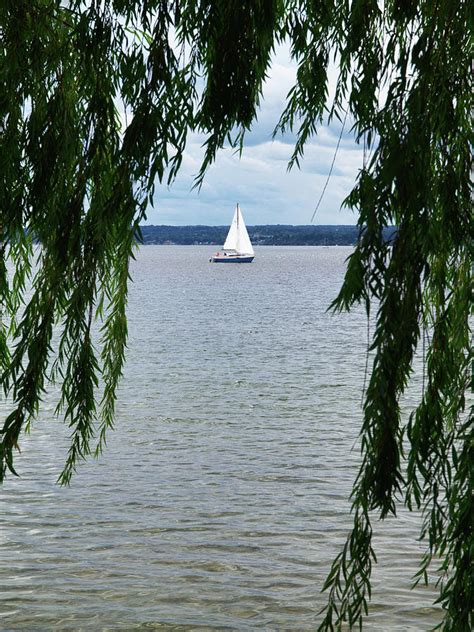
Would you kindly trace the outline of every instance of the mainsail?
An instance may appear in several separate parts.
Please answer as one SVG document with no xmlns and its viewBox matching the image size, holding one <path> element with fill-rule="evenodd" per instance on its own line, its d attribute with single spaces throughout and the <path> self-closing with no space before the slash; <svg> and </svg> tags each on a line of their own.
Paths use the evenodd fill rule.
<svg viewBox="0 0 474 632">
<path fill-rule="evenodd" d="M 224 251 L 236 252 L 239 255 L 254 255 L 254 252 L 240 208 L 238 203 L 233 218 L 226 240 L 223 247 Z"/>
</svg>

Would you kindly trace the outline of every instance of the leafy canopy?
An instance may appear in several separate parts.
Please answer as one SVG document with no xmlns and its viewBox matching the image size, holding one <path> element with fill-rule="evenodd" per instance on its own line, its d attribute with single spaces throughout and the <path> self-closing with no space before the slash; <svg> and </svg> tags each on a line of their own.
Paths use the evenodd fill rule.
<svg viewBox="0 0 474 632">
<path fill-rule="evenodd" d="M 370 574 L 375 555 L 372 545 L 372 518 L 395 513 L 398 501 L 423 510 L 423 537 L 428 547 L 418 577 L 425 580 L 431 559 L 440 560 L 440 600 L 445 612 L 443 630 L 465 630 L 474 628 L 474 453 L 473 416 L 466 403 L 472 358 L 469 323 L 472 300 L 472 255 L 473 233 L 470 186 L 472 86 L 470 28 L 473 22 L 473 2 L 446 0 L 312 0 L 181 0 L 111 0 L 4 0 L 0 5 L 0 142 L 1 256 L 0 273 L 2 387 L 12 407 L 2 426 L 0 445 L 0 478 L 14 469 L 14 454 L 21 432 L 30 426 L 48 383 L 55 380 L 62 390 L 58 407 L 72 428 L 71 446 L 60 481 L 67 484 L 79 459 L 103 448 L 107 429 L 112 426 L 117 385 L 124 362 L 128 268 L 138 227 L 153 196 L 155 180 L 172 182 L 180 166 L 188 130 L 199 130 L 208 136 L 198 184 L 218 151 L 227 140 L 240 147 L 254 120 L 275 45 L 287 40 L 299 71 L 276 131 L 296 130 L 298 138 L 290 164 L 300 164 L 305 145 L 327 113 L 342 118 L 348 109 L 354 121 L 354 133 L 371 154 L 345 203 L 358 212 L 359 243 L 348 261 L 346 278 L 333 307 L 342 311 L 359 302 L 375 312 L 376 325 L 371 344 L 374 360 L 366 393 L 361 434 L 362 465 L 352 493 L 354 526 L 325 583 L 329 598 L 320 630 L 340 629 L 343 622 L 360 625 L 370 597 Z M 422 398 L 407 423 L 401 418 L 399 402 L 410 378 L 414 353 L 421 344 L 424 351 L 425 371 Z M 335 60 L 340 73 L 334 102 L 327 105 L 328 65 Z M 394 223 L 399 229 L 390 244 L 382 239 L 383 228 Z M 101 323 L 101 341 L 94 341 L 93 323 L 96 316 Z M 59 329 L 59 339 L 53 345 L 53 330 Z M 6 272 L 9 260 L 15 273 Z M 35 250 L 33 236 L 42 246 Z"/>
</svg>

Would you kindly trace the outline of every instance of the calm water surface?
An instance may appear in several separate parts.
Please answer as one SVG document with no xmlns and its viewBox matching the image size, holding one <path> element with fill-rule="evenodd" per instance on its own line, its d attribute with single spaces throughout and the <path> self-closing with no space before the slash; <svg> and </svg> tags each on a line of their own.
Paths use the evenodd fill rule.
<svg viewBox="0 0 474 632">
<path fill-rule="evenodd" d="M 259 248 L 253 265 L 209 265 L 210 247 L 142 247 L 134 264 L 129 310 L 130 342 L 125 376 L 120 391 L 116 428 L 101 459 L 82 465 L 68 490 L 54 484 L 66 454 L 68 429 L 53 417 L 54 399 L 49 396 L 31 435 L 23 440 L 17 466 L 22 479 L 9 478 L 0 491 L 0 629 L 5 630 L 122 630 L 145 629 L 182 630 L 314 630 L 325 598 L 320 591 L 331 561 L 343 543 L 350 523 L 348 498 L 358 463 L 357 437 L 361 419 L 360 402 L 364 376 L 367 325 L 362 310 L 336 317 L 325 312 L 341 282 L 348 248 Z M 427 630 L 439 621 L 439 611 L 431 606 L 434 594 L 427 588 L 409 589 L 422 549 L 415 541 L 420 520 L 414 515 L 404 515 L 379 526 L 376 547 L 380 562 L 375 573 L 375 586 L 367 630 Z"/>
</svg>

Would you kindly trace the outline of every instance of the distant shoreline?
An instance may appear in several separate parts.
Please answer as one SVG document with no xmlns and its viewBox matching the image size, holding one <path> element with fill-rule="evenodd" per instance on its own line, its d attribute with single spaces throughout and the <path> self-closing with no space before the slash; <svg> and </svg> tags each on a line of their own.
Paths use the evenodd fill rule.
<svg viewBox="0 0 474 632">
<path fill-rule="evenodd" d="M 254 246 L 352 246 L 356 244 L 359 236 L 359 227 L 343 225 L 256 225 L 247 227 L 250 238 Z M 147 225 L 140 227 L 143 245 L 193 245 L 216 246 L 221 247 L 225 240 L 229 226 L 185 226 Z M 396 227 L 388 227 L 384 232 L 385 239 L 389 240 L 396 231 Z"/>
</svg>

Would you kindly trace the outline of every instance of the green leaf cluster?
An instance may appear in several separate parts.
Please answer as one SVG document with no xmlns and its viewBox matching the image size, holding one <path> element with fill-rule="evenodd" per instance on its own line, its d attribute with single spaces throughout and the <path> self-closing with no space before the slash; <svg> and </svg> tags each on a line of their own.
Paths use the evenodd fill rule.
<svg viewBox="0 0 474 632">
<path fill-rule="evenodd" d="M 1 249 L 0 300 L 3 308 L 2 347 L 2 387 L 13 406 L 3 425 L 0 446 L 0 479 L 13 467 L 13 457 L 22 429 L 28 427 L 36 413 L 48 381 L 60 382 L 61 394 L 57 411 L 63 413 L 71 428 L 71 447 L 60 482 L 68 483 L 78 460 L 91 453 L 93 435 L 98 437 L 96 452 L 104 446 L 106 429 L 112 425 L 117 384 L 122 372 L 127 331 L 126 310 L 129 262 L 142 218 L 152 197 L 155 178 L 172 180 L 181 162 L 187 130 L 192 124 L 194 84 L 188 65 L 182 65 L 169 40 L 176 16 L 166 2 L 144 3 L 61 2 L 55 0 L 11 1 L 0 5 L 1 68 L 0 93 Z M 91 332 L 96 317 L 102 320 L 100 339 L 95 342 Z M 7 273 L 7 258 L 13 263 L 15 273 L 12 280 Z M 53 330 L 61 331 L 59 343 L 53 348 Z M 26 299 L 26 285 L 32 285 L 32 295 Z M 41 244 L 34 248 L 32 236 Z"/>
</svg>

